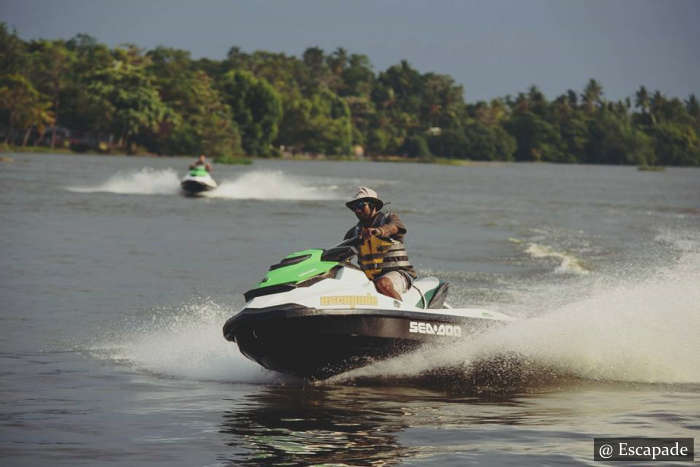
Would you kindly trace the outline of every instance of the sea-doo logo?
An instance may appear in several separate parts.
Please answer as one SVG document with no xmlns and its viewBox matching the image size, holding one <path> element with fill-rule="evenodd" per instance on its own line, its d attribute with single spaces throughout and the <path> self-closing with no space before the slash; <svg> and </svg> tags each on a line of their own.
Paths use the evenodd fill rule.
<svg viewBox="0 0 700 467">
<path fill-rule="evenodd" d="M 429 334 L 431 335 L 444 336 L 461 337 L 462 333 L 461 327 L 457 325 L 443 324 L 433 324 L 426 322 L 421 322 L 411 321 L 409 327 L 409 333 Z"/>
<path fill-rule="evenodd" d="M 320 296 L 320 302 L 321 306 L 348 305 L 353 307 L 357 305 L 368 305 L 375 306 L 379 303 L 376 295 L 366 294 L 368 295 L 351 296 L 353 295 L 343 296 Z"/>
</svg>

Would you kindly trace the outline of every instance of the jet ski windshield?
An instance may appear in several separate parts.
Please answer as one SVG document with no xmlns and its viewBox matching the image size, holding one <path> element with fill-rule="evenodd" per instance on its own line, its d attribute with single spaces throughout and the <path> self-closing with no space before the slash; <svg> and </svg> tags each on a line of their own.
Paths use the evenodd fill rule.
<svg viewBox="0 0 700 467">
<path fill-rule="evenodd" d="M 278 263 L 271 266 L 266 274 L 265 278 L 258 284 L 258 288 L 284 284 L 298 284 L 313 277 L 325 274 L 338 265 L 338 261 L 323 258 L 324 250 L 318 249 L 311 249 L 293 253 L 284 258 Z"/>
</svg>

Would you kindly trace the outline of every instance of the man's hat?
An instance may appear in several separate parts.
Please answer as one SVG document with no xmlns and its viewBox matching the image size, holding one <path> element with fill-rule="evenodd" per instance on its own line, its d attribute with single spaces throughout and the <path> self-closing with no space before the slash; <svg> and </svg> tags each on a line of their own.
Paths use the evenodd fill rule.
<svg viewBox="0 0 700 467">
<path fill-rule="evenodd" d="M 353 204 L 360 201 L 370 201 L 375 205 L 377 210 L 379 210 L 383 207 L 384 203 L 383 201 L 379 199 L 377 193 L 373 189 L 366 187 L 359 187 L 359 190 L 355 196 L 350 201 L 346 202 L 346 206 L 351 209 Z"/>
</svg>

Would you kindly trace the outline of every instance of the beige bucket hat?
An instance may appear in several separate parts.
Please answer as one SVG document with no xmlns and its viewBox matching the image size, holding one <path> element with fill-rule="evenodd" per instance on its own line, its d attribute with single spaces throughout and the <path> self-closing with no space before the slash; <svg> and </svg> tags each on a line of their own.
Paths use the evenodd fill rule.
<svg viewBox="0 0 700 467">
<path fill-rule="evenodd" d="M 379 211 L 383 207 L 384 203 L 378 196 L 377 192 L 370 188 L 366 187 L 360 187 L 356 194 L 350 201 L 346 202 L 346 206 L 352 210 L 351 206 L 356 202 L 365 200 L 374 202 L 374 203 Z"/>
</svg>

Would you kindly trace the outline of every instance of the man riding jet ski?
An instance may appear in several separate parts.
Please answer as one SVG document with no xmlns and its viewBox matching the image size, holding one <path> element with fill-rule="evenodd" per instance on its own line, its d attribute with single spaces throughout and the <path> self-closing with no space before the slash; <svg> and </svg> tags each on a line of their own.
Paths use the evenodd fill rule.
<svg viewBox="0 0 700 467">
<path fill-rule="evenodd" d="M 331 249 L 311 249 L 293 253 L 270 267 L 264 279 L 255 287 L 244 294 L 246 303 L 243 309 L 224 324 L 223 333 L 226 339 L 236 343 L 243 354 L 268 369 L 309 378 L 323 378 L 382 359 L 416 349 L 425 344 L 448 344 L 486 327 L 511 321 L 510 317 L 497 312 L 474 308 L 455 309 L 446 304 L 447 284 L 433 277 L 417 279 L 402 242 L 406 229 L 396 215 L 380 213 L 382 202 L 373 190 L 363 187 L 347 206 L 355 212 L 360 222 L 347 233 L 345 242 Z M 359 268 L 349 261 L 358 255 Z"/>
<path fill-rule="evenodd" d="M 186 196 L 194 196 L 202 194 L 204 192 L 212 190 L 216 188 L 217 184 L 210 174 L 212 167 L 210 163 L 206 160 L 206 156 L 203 154 L 199 156 L 198 160 L 189 166 L 189 173 L 181 180 L 181 188 Z"/>
<path fill-rule="evenodd" d="M 401 300 L 401 294 L 407 291 L 416 277 L 416 273 L 408 258 L 403 242 L 406 229 L 404 225 L 396 214 L 392 213 L 384 214 L 381 210 L 384 204 L 375 191 L 366 187 L 361 187 L 353 199 L 347 202 L 346 206 L 354 212 L 360 222 L 346 233 L 344 240 L 355 239 L 354 244 L 358 251 L 358 260 L 360 267 L 369 279 L 373 281 L 378 291 L 395 299 Z"/>
</svg>

